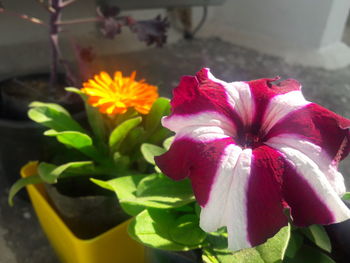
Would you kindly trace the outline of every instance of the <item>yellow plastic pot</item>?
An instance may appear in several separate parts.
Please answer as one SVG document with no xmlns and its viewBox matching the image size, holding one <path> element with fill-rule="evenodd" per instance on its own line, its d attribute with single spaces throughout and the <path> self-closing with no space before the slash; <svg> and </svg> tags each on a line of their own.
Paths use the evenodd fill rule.
<svg viewBox="0 0 350 263">
<path fill-rule="evenodd" d="M 83 240 L 75 236 L 58 215 L 54 208 L 52 207 L 42 184 L 26 186 L 33 206 L 43 229 L 51 244 L 62 262 L 69 263 L 144 263 L 144 247 L 129 237 L 127 233 L 127 229 L 129 221 L 123 223 L 94 238 Z M 21 177 L 27 177 L 36 173 L 37 169 L 37 162 L 30 162 L 21 168 Z"/>
</svg>

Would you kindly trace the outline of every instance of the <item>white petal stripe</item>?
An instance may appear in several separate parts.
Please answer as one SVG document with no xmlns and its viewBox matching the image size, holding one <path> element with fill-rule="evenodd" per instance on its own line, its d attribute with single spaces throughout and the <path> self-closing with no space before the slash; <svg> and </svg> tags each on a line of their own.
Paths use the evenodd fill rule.
<svg viewBox="0 0 350 263">
<path fill-rule="evenodd" d="M 331 185 L 323 172 L 318 165 L 305 154 L 298 150 L 292 148 L 288 146 L 284 146 L 279 144 L 275 144 L 269 141 L 268 145 L 274 148 L 284 154 L 286 159 L 291 163 L 298 174 L 304 178 L 309 185 L 328 208 L 332 212 L 336 222 L 341 222 L 350 218 L 350 211 L 342 201 L 335 191 Z"/>
<path fill-rule="evenodd" d="M 253 118 L 254 112 L 254 107 L 255 109 L 254 103 L 249 85 L 247 83 L 243 82 L 231 82 L 233 83 L 229 83 L 225 86 L 224 87 L 228 96 L 227 96 L 229 104 L 233 107 L 242 120 L 244 125 L 249 126 L 251 123 Z"/>
<path fill-rule="evenodd" d="M 311 103 L 306 100 L 300 91 L 291 91 L 291 92 L 275 96 L 271 99 L 265 112 L 262 124 L 262 129 L 266 134 L 277 122 L 290 113 L 303 107 Z"/>
<path fill-rule="evenodd" d="M 221 139 L 231 137 L 229 134 L 226 134 L 225 130 L 219 127 L 213 126 L 190 126 L 184 128 L 176 133 L 175 139 L 183 138 L 183 137 L 191 139 L 195 141 L 202 142 L 209 142 L 217 139 Z"/>
<path fill-rule="evenodd" d="M 346 192 L 346 188 L 344 183 L 344 179 L 341 173 L 337 172 L 337 167 L 335 166 L 330 158 L 326 153 L 322 151 L 321 147 L 303 139 L 299 138 L 295 135 L 291 134 L 283 134 L 271 138 L 265 143 L 272 147 L 277 147 L 286 146 L 299 151 L 309 157 L 314 163 L 318 165 L 319 169 L 324 173 L 330 184 L 336 193 L 341 196 Z"/>
<path fill-rule="evenodd" d="M 233 136 L 236 134 L 236 130 L 232 121 L 225 116 L 217 112 L 209 111 L 205 112 L 197 113 L 198 114 L 181 115 L 177 114 L 162 118 L 162 125 L 167 128 L 177 133 L 178 132 L 188 127 L 208 126 L 219 127 L 226 131 L 224 132 Z"/>
<path fill-rule="evenodd" d="M 245 248 L 252 247 L 248 240 L 247 227 L 247 222 L 246 191 L 248 184 L 250 174 L 252 153 L 252 149 L 243 149 L 233 144 L 227 146 L 220 164 L 220 168 L 217 173 L 215 181 L 210 192 L 210 197 L 206 206 L 202 208 L 200 218 L 200 225 L 202 229 L 208 232 L 214 231 L 223 226 L 227 226 L 228 234 L 228 248 L 234 251 Z"/>
</svg>

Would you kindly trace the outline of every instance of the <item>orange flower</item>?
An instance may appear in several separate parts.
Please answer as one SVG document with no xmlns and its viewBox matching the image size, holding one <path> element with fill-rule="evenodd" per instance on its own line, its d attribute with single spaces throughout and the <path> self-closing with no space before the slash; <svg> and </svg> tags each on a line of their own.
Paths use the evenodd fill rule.
<svg viewBox="0 0 350 263">
<path fill-rule="evenodd" d="M 93 79 L 89 79 L 88 82 L 83 83 L 83 87 L 81 91 L 89 96 L 88 103 L 94 107 L 98 107 L 100 112 L 110 115 L 121 114 L 125 113 L 128 108 L 133 108 L 141 114 L 147 114 L 150 110 L 153 103 L 158 97 L 157 87 L 152 85 L 147 84 L 144 80 L 135 81 L 136 72 L 133 72 L 130 77 L 123 77 L 121 71 L 116 71 L 113 80 L 108 73 L 102 71 L 99 75 L 95 75 Z"/>
</svg>

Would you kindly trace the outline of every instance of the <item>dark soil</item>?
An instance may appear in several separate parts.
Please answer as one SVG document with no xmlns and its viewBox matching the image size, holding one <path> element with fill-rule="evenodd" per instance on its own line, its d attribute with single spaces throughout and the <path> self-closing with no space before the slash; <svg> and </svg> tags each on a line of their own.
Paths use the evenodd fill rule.
<svg viewBox="0 0 350 263">
<path fill-rule="evenodd" d="M 66 92 L 63 87 L 67 86 L 64 76 L 59 76 L 57 84 L 54 87 L 54 92 L 50 92 L 49 85 L 49 74 L 36 74 L 33 75 L 8 79 L 0 82 L 0 103 L 0 118 L 16 120 L 28 120 L 27 113 L 29 104 L 34 101 L 57 103 L 61 105 L 72 113 L 80 112 L 83 108 L 83 105 L 78 95 Z"/>
</svg>

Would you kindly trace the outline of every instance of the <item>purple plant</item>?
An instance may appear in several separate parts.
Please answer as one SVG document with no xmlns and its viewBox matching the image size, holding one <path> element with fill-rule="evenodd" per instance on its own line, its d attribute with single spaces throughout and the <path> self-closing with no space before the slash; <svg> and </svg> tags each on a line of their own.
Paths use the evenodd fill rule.
<svg viewBox="0 0 350 263">
<path fill-rule="evenodd" d="M 121 16 L 119 7 L 111 6 L 98 7 L 96 17 L 82 18 L 64 21 L 61 19 L 63 10 L 78 0 L 50 0 L 52 1 L 37 0 L 37 2 L 45 8 L 49 14 L 49 19 L 48 23 L 38 18 L 29 16 L 25 14 L 20 14 L 6 9 L 0 0 L 0 13 L 7 13 L 32 23 L 47 27 L 48 29 L 51 54 L 51 59 L 49 88 L 48 93 L 52 95 L 56 86 L 59 66 L 60 64 L 63 68 L 69 85 L 76 85 L 78 80 L 69 67 L 67 62 L 63 59 L 59 43 L 59 34 L 63 29 L 64 26 L 81 23 L 98 22 L 101 32 L 106 38 L 112 39 L 122 32 L 122 27 L 128 27 L 133 32 L 137 34 L 139 40 L 146 42 L 147 46 L 154 44 L 160 48 L 166 41 L 166 32 L 169 25 L 166 18 L 157 17 L 153 19 L 144 21 L 138 21 L 129 16 Z M 78 58 L 79 62 L 90 61 L 91 63 L 92 56 L 88 59 L 86 58 L 88 49 L 83 49 L 80 45 L 76 54 L 86 56 L 82 58 Z M 89 46 L 90 54 L 92 51 Z M 78 45 L 75 46 L 77 50 Z"/>
</svg>

